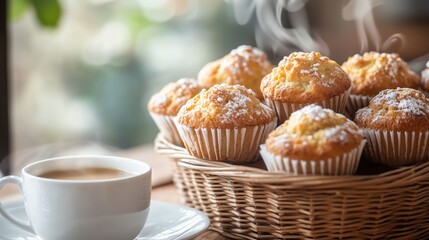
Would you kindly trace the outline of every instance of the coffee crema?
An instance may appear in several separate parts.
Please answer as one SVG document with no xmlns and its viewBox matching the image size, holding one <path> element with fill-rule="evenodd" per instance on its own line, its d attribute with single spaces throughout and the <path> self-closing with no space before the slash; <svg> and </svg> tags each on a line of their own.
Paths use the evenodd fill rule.
<svg viewBox="0 0 429 240">
<path fill-rule="evenodd" d="M 123 178 L 134 174 L 118 169 L 94 167 L 89 168 L 72 169 L 62 170 L 54 170 L 43 173 L 38 175 L 39 177 L 52 179 L 71 180 L 101 180 L 110 179 Z"/>
</svg>

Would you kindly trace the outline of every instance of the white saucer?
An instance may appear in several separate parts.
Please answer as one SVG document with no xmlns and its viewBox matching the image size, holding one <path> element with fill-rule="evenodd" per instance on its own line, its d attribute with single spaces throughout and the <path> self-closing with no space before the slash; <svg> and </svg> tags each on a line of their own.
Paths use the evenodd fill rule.
<svg viewBox="0 0 429 240">
<path fill-rule="evenodd" d="M 206 215 L 198 210 L 182 206 L 156 201 L 152 201 L 150 210 L 147 221 L 142 231 L 135 240 L 164 239 L 188 239 L 194 237 L 203 232 L 208 228 L 210 221 Z M 39 240 L 36 236 L 25 231 L 21 230 L 8 222 L 4 218 L 0 217 L 0 240 Z M 26 216 L 22 198 L 16 198 L 18 199 L 7 200 L 2 203 L 8 212 L 19 219 L 26 219 Z"/>
</svg>

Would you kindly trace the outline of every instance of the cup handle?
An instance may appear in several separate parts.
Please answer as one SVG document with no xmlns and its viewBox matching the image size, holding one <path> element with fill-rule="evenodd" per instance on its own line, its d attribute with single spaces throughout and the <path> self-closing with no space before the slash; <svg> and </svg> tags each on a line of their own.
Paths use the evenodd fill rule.
<svg viewBox="0 0 429 240">
<path fill-rule="evenodd" d="M 26 231 L 34 234 L 34 231 L 29 222 L 23 222 L 17 219 L 8 213 L 4 208 L 4 207 L 0 201 L 0 216 L 4 217 L 7 220 L 16 226 Z M 22 193 L 22 179 L 18 177 L 14 176 L 7 176 L 5 177 L 0 179 L 0 190 L 5 184 L 9 183 L 17 185 L 21 193 Z"/>
</svg>

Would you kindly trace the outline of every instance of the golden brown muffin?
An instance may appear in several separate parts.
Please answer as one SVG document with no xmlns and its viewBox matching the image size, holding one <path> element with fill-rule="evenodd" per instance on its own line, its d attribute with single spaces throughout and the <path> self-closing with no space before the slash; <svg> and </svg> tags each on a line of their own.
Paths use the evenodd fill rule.
<svg viewBox="0 0 429 240">
<path fill-rule="evenodd" d="M 371 100 L 368 107 L 358 110 L 356 114 L 355 121 L 360 128 L 367 128 L 375 130 L 408 131 L 429 131 L 429 101 L 421 91 L 408 88 L 398 88 L 396 89 L 390 89 L 382 91 Z"/>
<path fill-rule="evenodd" d="M 150 112 L 166 116 L 176 116 L 182 106 L 190 99 L 199 93 L 202 89 L 197 83 L 196 79 L 182 78 L 175 82 L 168 84 L 161 89 L 161 91 L 153 95 L 150 100 L 148 104 L 148 108 Z"/>
<path fill-rule="evenodd" d="M 415 73 L 410 70 L 406 62 L 401 59 L 398 54 L 381 53 L 373 52 L 363 53 L 363 56 L 357 54 L 347 59 L 347 61 L 343 63 L 342 67 L 348 74 L 352 82 L 352 87 L 351 94 L 358 95 L 373 96 L 386 89 L 394 89 L 398 87 L 402 87 L 418 89 L 420 83 L 420 77 Z"/>
<path fill-rule="evenodd" d="M 152 96 L 148 104 L 149 113 L 159 129 L 163 137 L 172 143 L 179 146 L 184 146 L 182 140 L 174 122 L 174 119 L 182 106 L 190 99 L 200 92 L 202 88 L 197 85 L 197 81 L 194 79 L 183 78 L 178 80 L 177 82 L 170 83 L 161 89 L 162 90 Z"/>
<path fill-rule="evenodd" d="M 361 143 L 363 139 L 363 135 L 359 130 L 355 123 L 329 109 L 325 109 L 316 105 L 309 105 L 293 113 L 287 121 L 269 134 L 265 145 L 268 152 L 277 156 L 286 157 L 294 159 L 309 160 L 321 160 L 336 157 L 348 152 L 358 147 Z"/>
<path fill-rule="evenodd" d="M 209 88 L 216 84 L 225 83 L 232 85 L 239 84 L 253 90 L 259 99 L 263 99 L 260 89 L 260 85 L 262 78 L 272 70 L 273 66 L 269 61 L 266 54 L 258 49 L 243 45 L 233 50 L 227 55 L 220 59 L 210 63 L 204 66 L 198 75 L 198 83 L 205 88 Z"/>
<path fill-rule="evenodd" d="M 179 112 L 176 118 L 176 126 L 187 150 L 192 155 L 203 159 L 219 161 L 225 161 L 237 163 L 251 162 L 257 159 L 259 145 L 265 140 L 267 136 L 276 126 L 276 120 L 274 111 L 267 106 L 261 103 L 256 97 L 253 91 L 240 85 L 219 84 L 214 86 L 207 90 L 204 90 L 186 103 Z"/>
<path fill-rule="evenodd" d="M 295 52 L 284 58 L 273 71 L 264 77 L 261 84 L 261 90 L 265 98 L 282 102 L 297 103 L 313 103 L 329 99 L 333 97 L 341 95 L 349 89 L 351 84 L 349 77 L 336 62 L 324 56 L 317 52 L 306 53 L 300 52 Z"/>
<path fill-rule="evenodd" d="M 256 98 L 255 93 L 251 90 L 239 85 L 218 84 L 207 90 L 203 89 L 200 93 L 187 102 L 181 109 L 177 116 L 177 122 L 192 128 L 224 128 L 247 127 L 266 124 L 273 121 L 275 117 L 274 111 L 267 106 L 263 104 Z"/>
<path fill-rule="evenodd" d="M 364 155 L 373 162 L 380 164 L 392 166 L 398 166 L 409 165 L 427 161 L 429 157 L 429 101 L 421 91 L 408 88 L 399 88 L 393 89 L 383 90 L 371 100 L 368 106 L 357 111 L 355 121 L 362 130 L 369 141 L 364 150 Z"/>
</svg>

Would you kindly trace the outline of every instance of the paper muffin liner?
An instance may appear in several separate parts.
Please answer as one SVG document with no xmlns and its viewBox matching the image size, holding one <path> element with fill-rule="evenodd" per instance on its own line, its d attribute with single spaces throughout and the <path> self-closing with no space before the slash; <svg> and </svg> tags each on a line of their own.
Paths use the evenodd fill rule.
<svg viewBox="0 0 429 240">
<path fill-rule="evenodd" d="M 164 137 L 173 144 L 179 146 L 184 146 L 183 142 L 178 131 L 174 122 L 175 116 L 165 116 L 153 113 L 150 112 L 150 114 L 155 123 Z"/>
<path fill-rule="evenodd" d="M 267 151 L 265 145 L 261 145 L 260 153 L 264 161 L 269 172 L 283 172 L 295 175 L 353 175 L 357 170 L 362 152 L 366 142 L 364 138 L 359 146 L 344 154 L 336 157 L 320 160 L 304 160 L 278 156 Z"/>
<path fill-rule="evenodd" d="M 368 106 L 370 101 L 373 97 L 371 96 L 367 96 L 350 94 L 346 105 L 346 116 L 351 119 L 353 120 L 356 112 L 360 109 L 365 107 Z"/>
<path fill-rule="evenodd" d="M 344 114 L 346 105 L 351 89 L 350 87 L 349 89 L 340 95 L 332 97 L 332 98 L 318 102 L 304 103 L 291 103 L 283 102 L 266 98 L 265 101 L 268 106 L 275 110 L 279 123 L 280 124 L 288 119 L 292 113 L 308 105 L 313 104 L 319 105 L 324 108 L 328 108 L 338 113 Z"/>
<path fill-rule="evenodd" d="M 368 143 L 364 150 L 364 155 L 372 161 L 378 164 L 393 166 L 412 165 L 421 162 L 429 161 L 429 131 L 417 132 L 386 131 L 380 131 L 368 129 L 362 129 L 368 141 Z"/>
<path fill-rule="evenodd" d="M 276 127 L 277 120 L 276 117 L 273 121 L 267 124 L 250 127 L 225 129 L 219 128 L 193 128 L 179 124 L 176 120 L 176 125 L 183 140 L 186 148 L 190 154 L 196 157 L 208 160 L 224 161 L 238 163 L 250 162 L 256 160 L 258 156 L 258 149 L 260 144 L 264 142 L 270 132 Z"/>
</svg>

